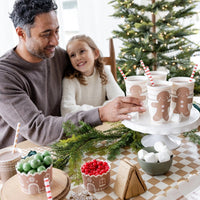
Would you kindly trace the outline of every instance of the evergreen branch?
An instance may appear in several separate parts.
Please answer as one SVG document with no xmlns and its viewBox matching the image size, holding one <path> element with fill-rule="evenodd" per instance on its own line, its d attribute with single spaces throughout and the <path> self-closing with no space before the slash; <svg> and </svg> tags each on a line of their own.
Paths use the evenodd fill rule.
<svg viewBox="0 0 200 200">
<path fill-rule="evenodd" d="M 115 126 L 108 130 L 102 131 L 98 130 L 83 122 L 79 122 L 80 127 L 75 125 L 68 121 L 62 125 L 65 133 L 68 138 L 59 141 L 51 146 L 54 157 L 55 157 L 54 162 L 54 167 L 62 169 L 68 164 L 68 172 L 72 180 L 75 184 L 79 184 L 82 181 L 80 169 L 85 152 L 86 153 L 90 153 L 100 155 L 109 155 L 106 157 L 110 160 L 114 160 L 119 153 L 120 153 L 120 149 L 126 146 L 131 146 L 134 151 L 136 151 L 142 148 L 141 141 L 143 134 L 134 131 L 127 128 L 123 125 L 119 125 Z"/>
<path fill-rule="evenodd" d="M 184 138 L 185 137 L 188 137 L 190 141 L 196 144 L 200 145 L 200 136 L 195 133 L 198 132 L 198 129 L 193 129 L 195 130 L 192 130 L 188 132 L 183 133 Z"/>
</svg>

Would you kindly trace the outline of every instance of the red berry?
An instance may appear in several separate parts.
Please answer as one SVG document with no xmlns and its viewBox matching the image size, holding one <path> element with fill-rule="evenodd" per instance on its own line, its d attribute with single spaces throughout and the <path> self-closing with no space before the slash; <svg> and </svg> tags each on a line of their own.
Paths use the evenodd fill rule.
<svg viewBox="0 0 200 200">
<path fill-rule="evenodd" d="M 106 173 L 109 169 L 109 166 L 107 162 L 94 159 L 94 160 L 86 162 L 86 163 L 82 165 L 81 170 L 82 173 L 89 174 L 90 176 L 93 175 L 97 176 L 97 175 Z"/>
</svg>

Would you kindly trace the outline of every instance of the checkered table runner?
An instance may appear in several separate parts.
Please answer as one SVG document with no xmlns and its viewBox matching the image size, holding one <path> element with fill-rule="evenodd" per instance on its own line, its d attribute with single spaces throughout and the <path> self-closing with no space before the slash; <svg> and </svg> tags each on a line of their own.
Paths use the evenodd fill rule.
<svg viewBox="0 0 200 200">
<path fill-rule="evenodd" d="M 137 154 L 133 152 L 131 148 L 121 149 L 121 153 L 116 160 L 112 161 L 113 162 L 108 161 L 111 166 L 111 178 L 109 187 L 104 191 L 93 194 L 96 199 L 101 200 L 119 200 L 118 196 L 114 192 L 113 187 L 114 189 L 114 184 L 118 170 L 118 167 L 120 163 L 120 160 L 124 159 L 128 159 L 132 163 L 136 165 L 140 171 L 141 175 L 145 182 L 147 187 L 147 191 L 139 196 L 133 198 L 131 199 L 138 200 L 152 200 L 161 195 L 165 194 L 166 191 L 176 186 L 178 182 L 184 180 L 188 178 L 190 174 L 197 174 L 198 171 L 200 171 L 200 157 L 199 159 L 200 151 L 200 146 L 188 141 L 187 139 L 182 136 L 178 136 L 181 138 L 181 145 L 177 149 L 172 151 L 174 156 L 172 165 L 169 172 L 167 174 L 159 176 L 152 176 L 145 173 L 140 167 L 137 161 Z M 67 196 L 68 200 L 70 196 L 73 192 L 79 193 L 85 190 L 83 185 L 75 186 L 72 183 L 71 190 Z M 83 159 L 86 162 L 93 159 L 99 159 L 106 160 L 106 156 L 87 156 Z M 41 148 L 37 147 L 33 149 L 39 152 L 41 152 L 49 148 L 45 147 Z M 32 149 L 23 149 L 24 156 Z"/>
<path fill-rule="evenodd" d="M 118 170 L 118 167 L 120 163 L 120 160 L 125 159 L 129 160 L 138 167 L 145 182 L 147 187 L 147 191 L 139 196 L 131 199 L 138 200 L 154 200 L 157 196 L 165 194 L 166 191 L 176 186 L 178 182 L 184 180 L 189 177 L 190 174 L 196 174 L 200 169 L 200 160 L 199 156 L 200 150 L 200 146 L 190 142 L 186 139 L 180 135 L 181 143 L 180 147 L 172 151 L 174 156 L 172 165 L 169 172 L 167 174 L 159 176 L 152 176 L 145 173 L 140 167 L 137 161 L 137 154 L 132 152 L 131 148 L 126 148 L 121 150 L 121 154 L 114 161 L 110 162 L 111 166 L 111 180 L 110 185 L 107 189 L 102 192 L 98 192 L 93 194 L 97 199 L 102 200 L 119 200 L 118 196 L 114 192 L 113 187 L 114 189 L 114 184 Z M 67 197 L 69 197 L 72 191 L 79 193 L 84 190 L 84 185 L 78 186 L 72 186 L 71 190 Z M 98 159 L 106 159 L 106 156 L 97 157 L 89 156 L 84 159 L 85 162 L 91 160 L 95 158 Z"/>
</svg>

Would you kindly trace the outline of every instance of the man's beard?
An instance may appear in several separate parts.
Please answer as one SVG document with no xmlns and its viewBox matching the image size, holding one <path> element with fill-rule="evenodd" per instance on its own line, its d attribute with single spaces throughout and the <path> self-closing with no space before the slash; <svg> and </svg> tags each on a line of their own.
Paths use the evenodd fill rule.
<svg viewBox="0 0 200 200">
<path fill-rule="evenodd" d="M 28 49 L 30 48 L 27 49 L 29 53 L 35 57 L 42 59 L 46 59 L 51 58 L 54 56 L 55 52 L 49 53 L 51 54 L 46 54 L 45 52 L 45 48 L 42 50 L 40 49 L 36 51 L 35 49 Z M 50 46 L 51 49 L 51 47 L 55 47 L 54 46 Z M 49 47 L 45 47 L 48 48 L 50 48 Z"/>
</svg>

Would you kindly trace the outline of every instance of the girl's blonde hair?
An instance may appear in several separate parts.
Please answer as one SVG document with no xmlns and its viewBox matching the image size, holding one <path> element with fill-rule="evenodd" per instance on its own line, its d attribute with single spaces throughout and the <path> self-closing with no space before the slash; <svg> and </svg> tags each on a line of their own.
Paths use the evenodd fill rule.
<svg viewBox="0 0 200 200">
<path fill-rule="evenodd" d="M 104 64 L 103 59 L 101 55 L 100 51 L 95 43 L 89 36 L 83 35 L 75 35 L 77 36 L 73 36 L 69 41 L 66 47 L 67 50 L 68 48 L 68 46 L 72 41 L 77 40 L 82 41 L 88 44 L 89 47 L 94 51 L 96 48 L 99 52 L 99 57 L 95 60 L 94 65 L 97 71 L 99 72 L 102 84 L 106 84 L 108 80 L 106 74 L 104 70 Z M 71 65 L 68 66 L 66 70 L 66 77 L 71 79 L 76 78 L 78 79 L 81 84 L 86 85 L 87 85 L 87 83 L 82 73 L 75 69 L 74 68 L 71 63 Z"/>
</svg>

